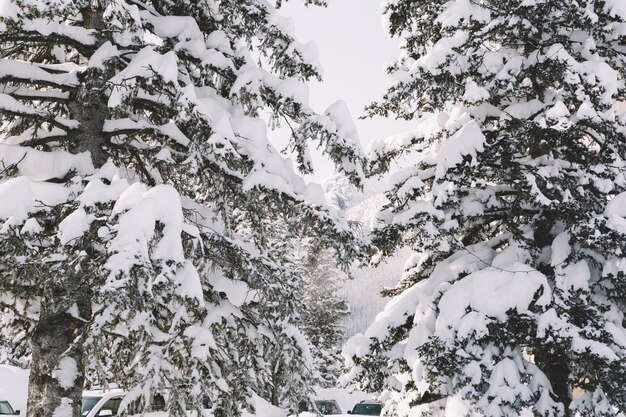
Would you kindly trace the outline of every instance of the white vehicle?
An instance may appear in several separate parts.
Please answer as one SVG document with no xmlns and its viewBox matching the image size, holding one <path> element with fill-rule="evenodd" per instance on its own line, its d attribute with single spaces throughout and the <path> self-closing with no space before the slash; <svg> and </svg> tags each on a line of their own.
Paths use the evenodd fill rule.
<svg viewBox="0 0 626 417">
<path fill-rule="evenodd" d="M 82 396 L 81 417 L 109 417 L 116 416 L 125 392 L 121 389 L 111 389 L 106 391 L 102 390 L 84 391 Z"/>
<path fill-rule="evenodd" d="M 123 389 L 115 388 L 116 389 L 83 391 L 81 410 L 81 417 L 113 417 L 117 416 L 122 400 L 126 393 Z M 146 411 L 149 412 L 160 411 L 164 411 L 166 407 L 164 396 L 157 394 L 152 398 L 152 402 Z M 132 403 L 129 408 L 138 412 L 137 403 Z M 131 412 L 133 415 L 135 412 Z"/>
<path fill-rule="evenodd" d="M 8 401 L 4 400 L 0 400 L 0 415 L 18 415 L 20 414 L 20 410 L 14 410 Z"/>
</svg>

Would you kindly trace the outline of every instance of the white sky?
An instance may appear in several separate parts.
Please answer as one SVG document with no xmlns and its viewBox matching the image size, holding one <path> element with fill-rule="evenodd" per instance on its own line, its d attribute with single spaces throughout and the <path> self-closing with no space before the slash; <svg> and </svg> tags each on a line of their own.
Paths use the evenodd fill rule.
<svg viewBox="0 0 626 417">
<path fill-rule="evenodd" d="M 409 130 L 410 123 L 381 118 L 358 120 L 364 108 L 369 102 L 382 98 L 386 84 L 385 65 L 398 55 L 398 41 L 390 39 L 383 29 L 380 7 L 380 0 L 328 0 L 328 7 L 304 7 L 302 1 L 290 0 L 280 9 L 281 15 L 293 17 L 297 38 L 303 42 L 312 41 L 316 43 L 324 73 L 324 82 L 310 82 L 310 103 L 316 111 L 323 112 L 328 106 L 341 99 L 346 102 L 354 118 L 364 149 L 367 150 L 367 143 L 373 139 L 386 137 Z M 313 159 L 317 172 L 311 179 L 318 182 L 333 174 L 334 169 L 331 163 L 320 159 L 319 155 L 314 154 Z"/>
</svg>

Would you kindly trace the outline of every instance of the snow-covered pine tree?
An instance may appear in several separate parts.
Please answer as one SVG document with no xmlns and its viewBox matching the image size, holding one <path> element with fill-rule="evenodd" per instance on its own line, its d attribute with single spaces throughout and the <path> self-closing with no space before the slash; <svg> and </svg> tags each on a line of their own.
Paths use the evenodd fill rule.
<svg viewBox="0 0 626 417">
<path fill-rule="evenodd" d="M 323 247 L 334 247 L 338 262 L 346 265 L 360 253 L 349 228 L 320 207 L 319 193 L 305 183 L 269 143 L 263 116 L 286 122 L 293 128 L 292 146 L 305 173 L 312 170 L 305 142 L 317 139 L 341 170 L 356 183 L 360 182 L 361 158 L 356 138 L 344 136 L 345 111 L 340 103 L 318 116 L 307 106 L 305 81 L 319 74 L 312 47 L 296 42 L 290 26 L 268 2 L 257 0 L 188 1 L 88 0 L 41 1 L 3 0 L 0 4 L 0 292 L 2 334 L 30 357 L 29 417 L 79 417 L 81 391 L 87 375 L 88 382 L 115 382 L 130 389 L 126 402 L 138 399 L 147 403 L 153 390 L 165 390 L 172 415 L 207 403 L 216 416 L 230 416 L 252 406 L 255 396 L 265 396 L 259 388 L 271 370 L 263 357 L 267 346 L 284 346 L 294 364 L 305 364 L 300 334 L 293 328 L 290 303 L 299 277 L 272 254 L 266 232 L 269 220 L 283 223 L 292 238 L 313 238 Z M 245 238 L 235 232 L 239 221 L 253 225 Z M 291 369 L 307 380 L 307 369 Z M 266 332 L 266 321 L 276 327 Z"/>
<path fill-rule="evenodd" d="M 343 273 L 336 268 L 329 251 L 317 249 L 313 246 L 309 246 L 309 252 L 303 260 L 302 271 L 304 282 L 301 292 L 302 302 L 302 308 L 300 328 L 312 345 L 313 349 L 312 353 L 316 369 L 320 371 L 319 382 L 322 387 L 334 387 L 341 370 L 340 344 L 344 340 L 345 334 L 341 321 L 349 312 L 347 301 L 338 294 L 338 283 Z"/>
<path fill-rule="evenodd" d="M 383 257 L 406 245 L 415 250 L 396 289 L 386 291 L 394 298 L 366 332 L 349 340 L 344 352 L 351 370 L 344 378 L 372 391 L 385 390 L 387 416 L 434 415 L 439 408 L 448 416 L 614 416 L 626 412 L 626 332 L 624 328 L 626 254 L 626 118 L 617 108 L 626 98 L 626 7 L 619 0 L 481 0 L 388 0 L 383 8 L 390 34 L 402 38 L 402 56 L 388 69 L 392 81 L 382 101 L 367 108 L 370 115 L 390 115 L 417 122 L 414 132 L 374 144 L 372 168 L 374 173 L 386 173 L 394 159 L 410 153 L 421 155 L 419 162 L 397 171 L 374 237 Z"/>
</svg>

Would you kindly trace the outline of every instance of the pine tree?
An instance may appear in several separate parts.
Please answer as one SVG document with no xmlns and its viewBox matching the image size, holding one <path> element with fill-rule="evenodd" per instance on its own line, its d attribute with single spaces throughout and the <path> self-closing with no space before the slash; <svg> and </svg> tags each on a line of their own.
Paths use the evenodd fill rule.
<svg viewBox="0 0 626 417">
<path fill-rule="evenodd" d="M 304 260 L 303 276 L 304 282 L 301 293 L 303 308 L 300 328 L 313 347 L 313 356 L 316 368 L 320 371 L 320 385 L 327 388 L 335 386 L 341 370 L 341 359 L 339 347 L 345 336 L 343 326 L 341 322 L 344 317 L 349 314 L 349 307 L 346 300 L 338 295 L 339 283 L 342 273 L 333 263 L 331 254 L 327 251 L 314 249 L 314 247 L 309 247 L 310 252 Z"/>
<path fill-rule="evenodd" d="M 268 348 L 290 351 L 274 365 L 287 367 L 305 382 L 310 378 L 300 334 L 294 330 L 291 296 L 298 286 L 297 274 L 272 253 L 266 227 L 272 220 L 283 223 L 291 239 L 313 238 L 321 247 L 334 247 L 338 264 L 346 266 L 360 253 L 351 231 L 321 207 L 315 193 L 269 143 L 264 118 L 268 110 L 275 122 L 286 121 L 293 129 L 291 144 L 303 173 L 312 171 L 306 141 L 318 141 L 346 175 L 359 184 L 362 159 L 356 139 L 345 135 L 335 106 L 319 116 L 308 107 L 303 82 L 320 75 L 310 46 L 297 42 L 286 23 L 269 3 L 257 0 L 195 1 L 76 0 L 64 1 L 5 0 L 0 7 L 0 297 L 2 332 L 21 354 L 30 357 L 29 417 L 79 416 L 81 390 L 85 384 L 115 382 L 130 390 L 125 402 L 137 400 L 147 403 L 155 389 L 167 392 L 169 413 L 182 416 L 186 409 L 208 406 L 216 416 L 236 416 L 257 395 L 271 401 L 262 388 L 273 369 L 263 358 Z M 246 237 L 236 233 L 240 222 L 252 225 Z M 280 404 L 297 401 L 286 397 Z"/>
<path fill-rule="evenodd" d="M 406 136 L 373 144 L 372 173 L 386 173 L 394 160 L 412 152 L 421 154 L 419 162 L 397 172 L 374 237 L 383 258 L 406 245 L 414 250 L 398 287 L 386 293 L 394 298 L 365 333 L 350 339 L 344 352 L 351 372 L 344 378 L 372 391 L 387 390 L 386 415 L 435 415 L 439 410 L 447 416 L 614 416 L 626 412 L 626 331 L 624 327 L 626 214 L 626 120 L 616 106 L 626 99 L 626 11 L 619 0 L 388 1 L 383 9 L 391 35 L 402 38 L 402 55 L 389 69 L 391 83 L 382 101 L 367 108 L 370 115 L 391 115 L 416 122 L 416 129 Z"/>
</svg>

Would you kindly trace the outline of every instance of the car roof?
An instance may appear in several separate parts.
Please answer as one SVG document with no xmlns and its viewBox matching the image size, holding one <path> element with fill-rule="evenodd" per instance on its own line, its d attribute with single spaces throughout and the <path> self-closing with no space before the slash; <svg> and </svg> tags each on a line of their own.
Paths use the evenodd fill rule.
<svg viewBox="0 0 626 417">
<path fill-rule="evenodd" d="M 114 389 L 104 390 L 100 389 L 83 391 L 82 396 L 85 397 L 103 397 L 109 395 L 116 395 L 123 394 L 125 393 L 123 389 L 117 388 L 112 388 Z"/>
</svg>

